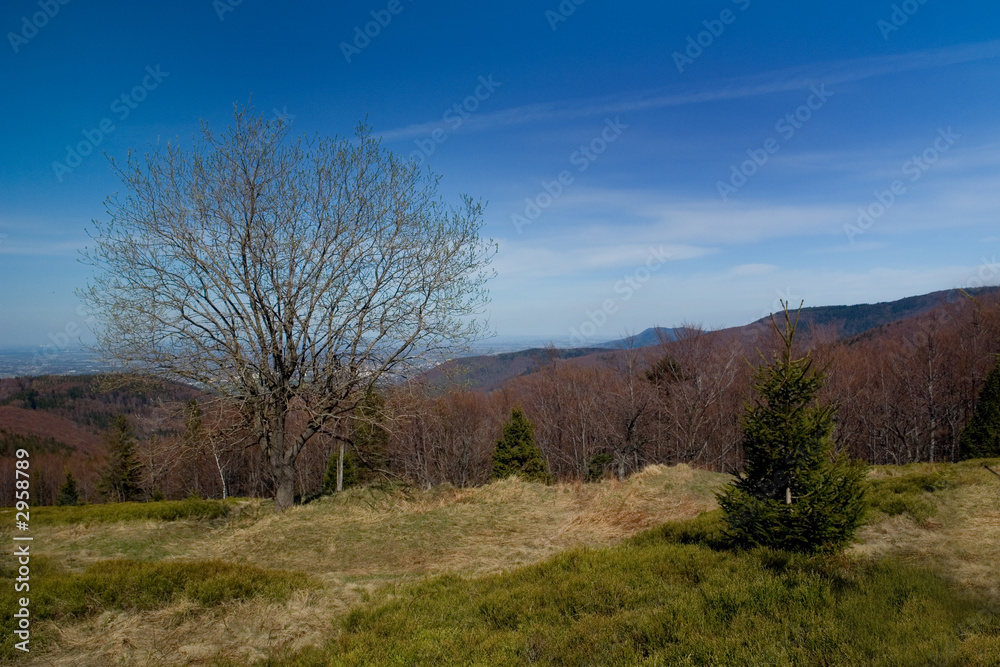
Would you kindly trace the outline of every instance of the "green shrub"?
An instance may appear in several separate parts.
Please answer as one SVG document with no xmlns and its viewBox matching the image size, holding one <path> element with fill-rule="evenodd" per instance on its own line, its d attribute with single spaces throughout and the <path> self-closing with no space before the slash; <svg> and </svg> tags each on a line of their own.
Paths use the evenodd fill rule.
<svg viewBox="0 0 1000 667">
<path fill-rule="evenodd" d="M 974 412 L 961 433 L 959 445 L 962 460 L 1000 456 L 1000 358 L 998 358 L 988 375 L 976 403 Z"/>
<path fill-rule="evenodd" d="M 604 453 L 599 453 L 589 459 L 585 481 L 590 482 L 595 482 L 599 481 L 603 478 L 605 470 L 611 464 L 613 460 L 610 454 Z"/>
<path fill-rule="evenodd" d="M 656 528 L 645 531 L 631 538 L 631 543 L 636 546 L 648 546 L 659 543 L 668 542 L 673 542 L 681 544 L 696 544 L 715 549 L 725 549 L 731 547 L 731 541 L 727 535 L 725 518 L 722 509 L 703 513 L 691 519 L 668 522 Z"/>
</svg>

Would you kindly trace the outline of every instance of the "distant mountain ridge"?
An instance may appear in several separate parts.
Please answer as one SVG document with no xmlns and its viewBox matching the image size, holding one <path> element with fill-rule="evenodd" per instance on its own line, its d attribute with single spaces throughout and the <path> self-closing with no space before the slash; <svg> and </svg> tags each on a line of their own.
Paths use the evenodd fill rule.
<svg viewBox="0 0 1000 667">
<path fill-rule="evenodd" d="M 926 313 L 942 305 L 955 303 L 970 296 L 974 297 L 1000 293 L 1000 286 L 945 290 L 893 301 L 845 306 L 824 306 L 803 308 L 800 315 L 800 326 L 802 333 L 809 334 L 816 326 L 831 327 L 835 329 L 838 338 L 849 338 L 881 326 Z M 755 322 L 750 326 L 770 323 L 766 317 Z"/>
<path fill-rule="evenodd" d="M 432 389 L 443 390 L 457 386 L 483 390 L 493 390 L 514 377 L 535 372 L 554 359 L 569 359 L 607 351 L 607 348 L 599 347 L 573 348 L 537 348 L 494 355 L 486 355 L 458 358 L 439 365 L 428 371 L 421 376 Z"/>
<path fill-rule="evenodd" d="M 680 334 L 688 329 L 682 328 L 668 328 L 656 326 L 647 329 L 638 334 L 630 336 L 620 339 L 597 344 L 592 347 L 608 349 L 627 349 L 652 346 L 665 342 L 671 342 L 677 340 L 679 334 Z"/>
<path fill-rule="evenodd" d="M 443 390 L 455 386 L 484 391 L 495 389 L 511 378 L 536 372 L 550 359 L 581 359 L 593 355 L 605 355 L 613 350 L 646 348 L 677 340 L 687 329 L 680 327 L 675 328 L 651 327 L 638 334 L 581 348 L 536 348 L 497 355 L 471 356 L 453 360 L 434 368 L 423 376 L 434 389 Z M 810 335 L 818 326 L 833 332 L 836 339 L 850 338 L 883 326 L 921 315 L 943 305 L 952 304 L 971 296 L 1000 294 L 1000 286 L 945 290 L 888 302 L 842 306 L 803 307 L 800 314 L 799 330 L 802 335 Z M 724 331 L 748 330 L 770 325 L 770 319 L 766 317 L 740 327 L 733 327 Z"/>
</svg>

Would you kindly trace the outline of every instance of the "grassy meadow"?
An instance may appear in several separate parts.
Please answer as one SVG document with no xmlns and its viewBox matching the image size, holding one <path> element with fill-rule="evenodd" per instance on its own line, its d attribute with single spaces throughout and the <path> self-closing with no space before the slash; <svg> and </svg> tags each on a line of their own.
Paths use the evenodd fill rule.
<svg viewBox="0 0 1000 667">
<path fill-rule="evenodd" d="M 9 626 L 4 628 L 0 660 L 26 665 L 413 665 L 417 664 L 550 665 L 797 664 L 1000 665 L 1000 481 L 976 462 L 874 468 L 871 475 L 872 510 L 856 544 L 842 555 L 807 558 L 765 549 L 733 553 L 723 547 L 714 493 L 728 477 L 683 466 L 654 466 L 623 482 L 541 485 L 510 479 L 480 488 L 416 490 L 400 487 L 354 489 L 276 514 L 265 500 L 236 500 L 41 508 L 32 511 L 32 654 L 15 652 Z M 5 607 L 12 608 L 15 596 L 12 584 L 0 591 Z M 4 510 L 4 539 L 10 541 L 10 510 Z"/>
</svg>

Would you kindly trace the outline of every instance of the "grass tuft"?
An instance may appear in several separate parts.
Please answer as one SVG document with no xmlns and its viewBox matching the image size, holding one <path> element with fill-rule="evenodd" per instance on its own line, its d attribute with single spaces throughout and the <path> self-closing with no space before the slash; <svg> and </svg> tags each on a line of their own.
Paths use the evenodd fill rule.
<svg viewBox="0 0 1000 667">
<path fill-rule="evenodd" d="M 31 556 L 31 589 L 28 593 L 14 594 L 12 586 L 0 593 L 0 603 L 6 609 L 14 609 L 15 602 L 19 596 L 29 597 L 31 617 L 34 621 L 55 620 L 78 620 L 110 610 L 143 611 L 165 607 L 183 598 L 206 607 L 252 599 L 259 599 L 271 602 L 285 602 L 295 590 L 308 586 L 308 578 L 303 574 L 236 564 L 217 560 L 144 562 L 120 559 L 102 561 L 92 564 L 82 572 L 73 572 L 45 556 Z M 8 613 L 0 623 L 0 632 L 4 633 L 0 645 L 0 657 L 10 657 L 18 653 L 13 646 L 13 620 Z M 15 575 L 11 569 L 2 573 L 12 580 Z M 38 644 L 33 640 L 33 650 Z"/>
<path fill-rule="evenodd" d="M 75 506 L 50 506 L 33 508 L 31 512 L 32 526 L 152 521 L 208 520 L 226 517 L 234 506 L 234 501 L 207 500 L 191 498 L 185 500 L 175 501 L 111 503 Z"/>
<path fill-rule="evenodd" d="M 907 515 L 920 524 L 937 515 L 937 505 L 933 494 L 955 488 L 958 484 L 942 469 L 927 472 L 907 472 L 897 476 L 876 478 L 872 480 L 868 497 L 871 508 L 889 516 Z"/>
</svg>

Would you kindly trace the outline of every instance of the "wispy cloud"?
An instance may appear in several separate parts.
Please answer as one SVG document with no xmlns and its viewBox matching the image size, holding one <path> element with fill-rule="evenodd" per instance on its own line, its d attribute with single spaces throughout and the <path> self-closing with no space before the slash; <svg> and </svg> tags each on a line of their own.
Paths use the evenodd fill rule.
<svg viewBox="0 0 1000 667">
<path fill-rule="evenodd" d="M 668 257 L 667 261 L 678 261 L 699 258 L 716 252 L 716 248 L 674 243 L 659 243 L 650 235 L 649 243 L 616 244 L 611 233 L 602 241 L 593 238 L 588 245 L 574 245 L 558 242 L 541 246 L 534 242 L 500 241 L 500 253 L 494 261 L 494 266 L 501 275 L 518 279 L 559 278 L 576 278 L 617 271 L 630 271 L 646 263 L 653 249 L 656 253 Z"/>
<path fill-rule="evenodd" d="M 29 256 L 75 256 L 84 246 L 86 241 L 49 241 L 19 238 L 14 236 L 0 234 L 0 255 Z"/>
<path fill-rule="evenodd" d="M 630 94 L 525 105 L 495 112 L 474 115 L 463 123 L 460 132 L 483 132 L 531 123 L 616 114 L 752 97 L 805 89 L 813 85 L 835 85 L 906 72 L 928 69 L 993 58 L 1000 56 L 1000 40 L 894 55 L 837 61 L 779 70 L 717 82 L 702 90 L 692 91 L 680 87 L 647 89 Z M 439 119 L 384 131 L 381 135 L 385 141 L 402 140 L 424 136 L 436 129 L 445 127 L 444 121 Z"/>
</svg>

